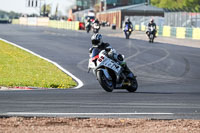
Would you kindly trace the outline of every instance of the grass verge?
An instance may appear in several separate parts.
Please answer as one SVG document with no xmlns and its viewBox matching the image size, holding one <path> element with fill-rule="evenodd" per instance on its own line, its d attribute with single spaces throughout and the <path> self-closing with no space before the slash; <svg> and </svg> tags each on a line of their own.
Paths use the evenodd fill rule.
<svg viewBox="0 0 200 133">
<path fill-rule="evenodd" d="M 23 87 L 32 87 L 53 88 L 69 88 L 73 87 L 77 85 L 75 81 L 71 80 L 73 79 L 67 75 L 55 66 L 52 64 L 44 60 L 29 53 L 10 44 L 0 41 L 0 86 L 10 87 L 14 87 L 18 86 Z"/>
</svg>

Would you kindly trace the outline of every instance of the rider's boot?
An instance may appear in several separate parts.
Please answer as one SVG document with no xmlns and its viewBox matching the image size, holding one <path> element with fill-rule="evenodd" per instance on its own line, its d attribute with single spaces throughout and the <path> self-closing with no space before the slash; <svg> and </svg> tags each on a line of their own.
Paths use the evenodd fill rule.
<svg viewBox="0 0 200 133">
<path fill-rule="evenodd" d="M 128 67 L 126 63 L 127 62 L 124 62 L 120 65 L 124 68 L 124 72 L 126 76 L 127 77 L 132 78 L 136 78 L 135 77 L 134 75 Z"/>
</svg>

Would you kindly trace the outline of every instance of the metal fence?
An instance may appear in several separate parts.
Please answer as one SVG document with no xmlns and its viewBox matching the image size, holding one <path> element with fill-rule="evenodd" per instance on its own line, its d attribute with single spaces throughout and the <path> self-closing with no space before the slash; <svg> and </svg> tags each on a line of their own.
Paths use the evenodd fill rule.
<svg viewBox="0 0 200 133">
<path fill-rule="evenodd" d="M 164 26 L 165 25 L 176 27 L 200 27 L 200 13 L 184 12 L 165 12 L 164 22 Z"/>
<path fill-rule="evenodd" d="M 158 26 L 163 26 L 164 24 L 164 18 L 163 17 L 153 16 L 125 16 L 125 21 L 127 17 L 129 17 L 131 22 L 132 22 L 133 25 L 143 25 L 147 26 L 150 21 L 151 18 L 153 18 L 155 22 Z"/>
<path fill-rule="evenodd" d="M 153 18 L 154 18 L 155 23 L 159 26 L 165 26 L 163 25 L 174 27 L 182 27 L 199 28 L 200 26 L 200 13 L 184 12 L 165 12 L 164 17 L 148 16 L 125 16 L 125 18 L 129 17 L 134 26 L 135 25 L 139 24 L 140 25 L 147 25 L 150 19 Z"/>
<path fill-rule="evenodd" d="M 199 40 L 200 40 L 200 13 L 192 13 L 178 12 L 174 13 L 170 12 L 165 14 L 165 17 L 146 16 L 125 16 L 125 20 L 129 17 L 131 22 L 133 23 L 134 29 L 135 30 L 145 31 L 149 22 L 150 18 L 154 18 L 154 20 L 157 25 L 157 35 L 161 36 L 170 37 L 183 38 L 181 39 L 188 38 Z"/>
</svg>

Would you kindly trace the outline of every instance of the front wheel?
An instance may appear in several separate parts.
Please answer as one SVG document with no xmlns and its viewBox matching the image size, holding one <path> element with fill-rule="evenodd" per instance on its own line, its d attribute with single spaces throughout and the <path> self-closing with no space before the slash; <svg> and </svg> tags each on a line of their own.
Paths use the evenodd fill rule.
<svg viewBox="0 0 200 133">
<path fill-rule="evenodd" d="M 131 33 L 130 32 L 126 32 L 126 39 L 129 39 Z"/>
<path fill-rule="evenodd" d="M 138 86 L 138 84 L 136 78 L 132 79 L 130 79 L 130 80 L 131 85 L 129 86 L 127 86 L 126 90 L 127 88 L 127 91 L 131 92 L 135 92 L 137 90 Z"/>
<path fill-rule="evenodd" d="M 149 42 L 152 43 L 153 43 L 154 39 L 154 35 L 152 34 L 150 34 L 149 38 Z"/>
<path fill-rule="evenodd" d="M 107 79 L 103 72 L 104 71 L 97 71 L 97 78 L 100 84 L 104 90 L 108 92 L 112 92 L 114 88 L 113 82 Z"/>
</svg>

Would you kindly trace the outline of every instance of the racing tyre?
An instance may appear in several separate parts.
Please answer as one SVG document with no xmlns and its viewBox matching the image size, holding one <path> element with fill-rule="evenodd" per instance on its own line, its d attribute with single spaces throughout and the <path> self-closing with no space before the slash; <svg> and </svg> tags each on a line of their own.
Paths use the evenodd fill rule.
<svg viewBox="0 0 200 133">
<path fill-rule="evenodd" d="M 113 82 L 108 80 L 104 74 L 103 71 L 97 71 L 97 78 L 100 84 L 104 90 L 108 92 L 112 92 L 114 88 Z"/>
<path fill-rule="evenodd" d="M 130 35 L 129 31 L 128 33 L 127 31 L 126 39 L 129 39 Z"/>
<path fill-rule="evenodd" d="M 149 36 L 150 40 L 150 41 L 148 42 L 153 43 L 154 38 L 153 34 L 150 34 L 150 38 Z"/>
<path fill-rule="evenodd" d="M 131 84 L 130 86 L 127 86 L 126 90 L 127 88 L 127 91 L 131 92 L 135 92 L 137 90 L 138 86 L 138 84 L 136 78 L 130 80 Z"/>
</svg>

